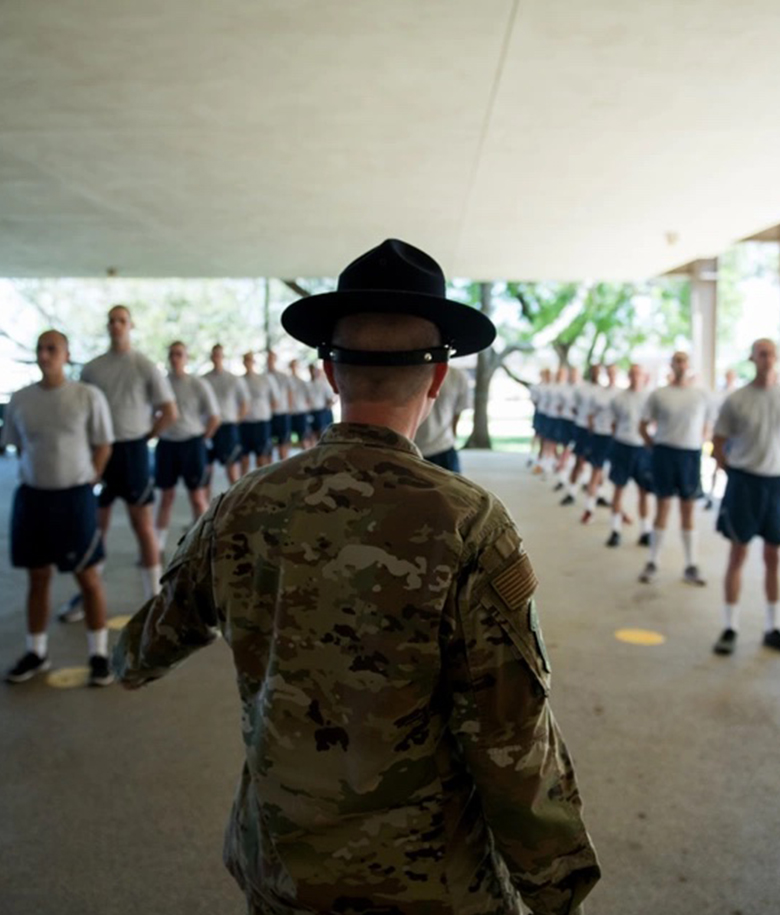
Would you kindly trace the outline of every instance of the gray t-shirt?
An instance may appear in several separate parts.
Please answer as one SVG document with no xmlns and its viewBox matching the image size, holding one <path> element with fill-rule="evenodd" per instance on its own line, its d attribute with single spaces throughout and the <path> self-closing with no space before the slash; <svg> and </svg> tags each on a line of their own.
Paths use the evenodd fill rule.
<svg viewBox="0 0 780 915">
<path fill-rule="evenodd" d="M 639 431 L 639 425 L 649 392 L 639 390 L 633 391 L 629 389 L 622 391 L 613 399 L 611 404 L 612 420 L 615 425 L 614 438 L 617 442 L 634 447 L 642 446 L 644 442 Z"/>
<path fill-rule="evenodd" d="M 219 372 L 212 370 L 201 377 L 208 382 L 216 396 L 219 406 L 219 412 L 223 423 L 238 423 L 240 407 L 249 402 L 249 395 L 243 379 L 226 370 Z"/>
<path fill-rule="evenodd" d="M 303 379 L 296 376 L 290 376 L 290 388 L 292 396 L 292 414 L 298 414 L 307 413 L 311 408 L 308 383 Z"/>
<path fill-rule="evenodd" d="M 430 456 L 450 450 L 455 444 L 455 436 L 453 430 L 454 417 L 470 407 L 470 394 L 468 376 L 461 370 L 450 366 L 430 414 L 420 426 L 415 437 L 415 441 L 423 456 Z"/>
<path fill-rule="evenodd" d="M 167 441 L 184 441 L 204 434 L 208 418 L 212 416 L 219 416 L 219 407 L 215 396 L 210 386 L 200 378 L 186 374 L 179 377 L 170 372 L 168 380 L 175 396 L 178 413 L 177 421 L 162 431 L 160 438 Z"/>
<path fill-rule="evenodd" d="M 96 385 L 105 395 L 109 404 L 117 442 L 136 440 L 148 435 L 152 427 L 154 410 L 163 404 L 174 401 L 174 395 L 166 378 L 150 360 L 139 352 L 131 350 L 122 353 L 109 351 L 93 360 L 84 366 L 81 373 L 81 381 Z"/>
<path fill-rule="evenodd" d="M 333 393 L 329 383 L 324 376 L 320 376 L 308 382 L 310 399 L 313 410 L 320 410 L 327 409 L 332 402 Z"/>
<path fill-rule="evenodd" d="M 612 404 L 615 398 L 620 392 L 616 386 L 606 387 L 594 386 L 593 395 L 591 401 L 591 414 L 593 422 L 593 433 L 600 435 L 611 436 L 613 423 Z"/>
<path fill-rule="evenodd" d="M 558 397 L 558 406 L 561 418 L 568 420 L 575 420 L 575 398 L 577 385 L 567 383 L 560 386 Z"/>
<path fill-rule="evenodd" d="M 587 429 L 590 425 L 590 418 L 592 411 L 593 399 L 600 386 L 588 381 L 584 381 L 575 387 L 574 400 L 575 422 L 578 427 Z"/>
<path fill-rule="evenodd" d="M 285 415 L 291 412 L 290 400 L 291 384 L 291 376 L 277 370 L 268 373 L 275 387 L 275 400 L 273 412 L 274 415 Z"/>
<path fill-rule="evenodd" d="M 712 418 L 712 402 L 709 393 L 702 388 L 670 385 L 652 392 L 647 399 L 642 414 L 642 420 L 656 422 L 655 443 L 684 450 L 702 450 L 705 427 Z"/>
<path fill-rule="evenodd" d="M 780 388 L 776 385 L 763 389 L 750 384 L 727 396 L 722 405 L 713 434 L 727 438 L 727 461 L 729 466 L 762 476 L 771 477 L 780 477 Z"/>
<path fill-rule="evenodd" d="M 107 399 L 97 387 L 79 382 L 68 381 L 55 388 L 46 388 L 37 382 L 13 394 L 6 410 L 2 438 L 3 443 L 20 449 L 19 477 L 21 482 L 37 489 L 60 490 L 91 483 L 95 477 L 92 455 L 92 447 L 113 443 L 114 437 L 110 411 Z"/>
<path fill-rule="evenodd" d="M 251 373 L 243 376 L 249 399 L 249 406 L 245 421 L 250 422 L 266 421 L 270 420 L 273 414 L 274 388 L 272 380 L 265 374 Z"/>
</svg>

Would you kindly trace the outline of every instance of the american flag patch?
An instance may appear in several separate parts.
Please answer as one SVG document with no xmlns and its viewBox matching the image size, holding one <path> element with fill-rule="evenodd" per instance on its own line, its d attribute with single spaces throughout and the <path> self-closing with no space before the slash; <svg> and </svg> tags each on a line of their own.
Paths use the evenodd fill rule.
<svg viewBox="0 0 780 915">
<path fill-rule="evenodd" d="M 510 608 L 522 608 L 532 596 L 538 585 L 538 581 L 527 554 L 519 554 L 508 567 L 492 580 L 491 584 L 506 606 Z"/>
</svg>

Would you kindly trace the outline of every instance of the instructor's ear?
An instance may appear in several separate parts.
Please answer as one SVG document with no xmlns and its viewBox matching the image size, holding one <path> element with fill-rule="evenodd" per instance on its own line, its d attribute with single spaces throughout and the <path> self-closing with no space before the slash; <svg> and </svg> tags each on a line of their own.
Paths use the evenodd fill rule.
<svg viewBox="0 0 780 915">
<path fill-rule="evenodd" d="M 335 378 L 333 367 L 333 363 L 327 360 L 323 360 L 323 370 L 334 393 L 339 394 L 339 390 Z"/>
<path fill-rule="evenodd" d="M 441 387 L 448 371 L 448 365 L 445 363 L 437 363 L 434 367 L 434 373 L 432 382 L 427 394 L 428 398 L 435 400 L 439 393 Z"/>
</svg>

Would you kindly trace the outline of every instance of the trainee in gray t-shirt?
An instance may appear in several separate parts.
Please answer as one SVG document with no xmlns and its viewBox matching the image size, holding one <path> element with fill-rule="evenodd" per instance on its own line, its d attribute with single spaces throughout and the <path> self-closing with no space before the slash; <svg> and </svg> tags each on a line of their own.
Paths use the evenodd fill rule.
<svg viewBox="0 0 780 915">
<path fill-rule="evenodd" d="M 415 442 L 424 457 L 440 454 L 455 447 L 455 436 L 453 430 L 454 417 L 470 407 L 470 395 L 468 378 L 464 372 L 451 366 L 446 376 L 429 415 L 419 428 L 415 437 Z"/>
<path fill-rule="evenodd" d="M 763 389 L 750 384 L 728 395 L 721 408 L 713 434 L 727 438 L 727 458 L 728 466 L 762 476 L 780 477 L 780 388 L 776 385 Z"/>
<path fill-rule="evenodd" d="M 237 423 L 239 419 L 239 412 L 241 407 L 249 402 L 249 396 L 244 379 L 226 370 L 219 372 L 212 370 L 201 377 L 211 386 L 219 405 L 219 412 L 223 423 Z"/>
<path fill-rule="evenodd" d="M 592 411 L 593 399 L 599 389 L 599 385 L 593 383 L 588 381 L 584 381 L 575 387 L 574 400 L 575 423 L 577 427 L 588 429 L 590 425 L 590 418 Z"/>
<path fill-rule="evenodd" d="M 92 385 L 71 381 L 48 389 L 37 382 L 13 394 L 6 409 L 2 440 L 5 445 L 12 445 L 21 450 L 19 472 L 21 482 L 37 489 L 60 490 L 91 483 L 96 477 L 91 455 L 93 447 L 112 443 L 114 439 L 109 405 L 101 391 Z"/>
<path fill-rule="evenodd" d="M 612 420 L 615 425 L 614 438 L 616 442 L 635 447 L 643 446 L 644 442 L 639 431 L 639 426 L 643 411 L 648 395 L 647 391 L 633 391 L 629 389 L 622 391 L 613 399 L 611 404 Z"/>
<path fill-rule="evenodd" d="M 613 423 L 612 404 L 615 398 L 621 392 L 616 386 L 606 387 L 595 386 L 590 404 L 593 433 L 604 436 L 611 436 Z"/>
<path fill-rule="evenodd" d="M 176 399 L 178 414 L 176 422 L 162 431 L 159 438 L 169 441 L 184 441 L 204 434 L 209 416 L 219 416 L 219 407 L 215 396 L 209 385 L 201 379 L 187 374 L 178 377 L 171 373 L 168 378 Z"/>
<path fill-rule="evenodd" d="M 271 379 L 265 374 L 244 374 L 243 378 L 249 397 L 249 408 L 244 421 L 250 422 L 268 421 L 272 418 L 273 412 L 274 389 Z"/>
<path fill-rule="evenodd" d="M 117 442 L 136 440 L 148 435 L 152 427 L 154 411 L 165 403 L 173 402 L 174 396 L 167 380 L 162 373 L 147 357 L 136 351 L 116 352 L 110 350 L 84 366 L 81 373 L 81 380 L 95 385 L 103 391 L 109 403 Z"/>
<path fill-rule="evenodd" d="M 648 397 L 642 415 L 643 420 L 656 423 L 655 443 L 684 450 L 702 450 L 705 427 L 712 420 L 710 394 L 701 388 L 670 385 L 653 391 Z"/>
</svg>

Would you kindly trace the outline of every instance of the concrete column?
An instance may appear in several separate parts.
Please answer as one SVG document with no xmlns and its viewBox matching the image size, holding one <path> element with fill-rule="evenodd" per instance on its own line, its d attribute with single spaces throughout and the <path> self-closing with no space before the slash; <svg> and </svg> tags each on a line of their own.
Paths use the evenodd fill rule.
<svg viewBox="0 0 780 915">
<path fill-rule="evenodd" d="M 717 319 L 717 275 L 718 265 L 717 258 L 694 261 L 691 265 L 691 309 L 693 349 L 691 355 L 692 368 L 699 376 L 703 384 L 714 390 L 716 382 L 716 341 Z"/>
</svg>

